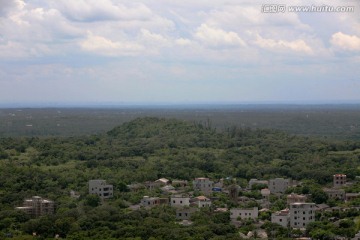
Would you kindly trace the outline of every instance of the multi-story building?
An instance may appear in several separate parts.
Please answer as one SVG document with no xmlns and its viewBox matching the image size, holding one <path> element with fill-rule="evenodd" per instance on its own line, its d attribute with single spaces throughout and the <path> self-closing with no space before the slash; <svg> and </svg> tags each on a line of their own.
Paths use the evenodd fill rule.
<svg viewBox="0 0 360 240">
<path fill-rule="evenodd" d="M 290 204 L 290 227 L 295 228 L 306 228 L 307 224 L 315 221 L 315 203 L 294 203 Z"/>
<path fill-rule="evenodd" d="M 21 210 L 25 212 L 31 216 L 36 218 L 37 217 L 50 214 L 53 214 L 55 210 L 55 205 L 53 201 L 46 199 L 44 199 L 38 196 L 34 196 L 30 199 L 25 199 L 22 207 L 16 207 L 17 210 Z"/>
<path fill-rule="evenodd" d="M 308 198 L 304 195 L 300 195 L 292 193 L 288 195 L 287 196 L 287 205 L 289 205 L 293 203 L 305 203 L 307 199 Z"/>
<path fill-rule="evenodd" d="M 215 183 L 208 178 L 195 178 L 195 180 L 193 182 L 193 186 L 194 190 L 198 190 L 202 192 L 205 195 L 210 195 L 212 192 L 213 184 Z"/>
<path fill-rule="evenodd" d="M 178 208 L 176 211 L 176 219 L 181 220 L 190 220 L 193 213 L 194 213 L 199 210 L 196 208 Z"/>
<path fill-rule="evenodd" d="M 89 183 L 89 194 L 94 194 L 98 195 L 101 199 L 109 198 L 113 197 L 113 185 L 108 185 L 105 180 L 90 180 Z"/>
<path fill-rule="evenodd" d="M 290 218 L 289 209 L 285 209 L 274 213 L 272 213 L 271 218 L 271 222 L 274 223 L 278 224 L 284 227 L 288 227 L 290 220 Z"/>
<path fill-rule="evenodd" d="M 144 196 L 142 200 L 141 201 L 141 206 L 146 207 L 153 207 L 159 205 L 160 205 L 160 201 L 159 197 L 154 197 Z"/>
<path fill-rule="evenodd" d="M 291 179 L 277 178 L 273 179 L 270 179 L 269 182 L 269 189 L 271 193 L 284 193 L 290 185 L 291 183 Z"/>
<path fill-rule="evenodd" d="M 199 196 L 197 197 L 196 197 L 190 200 L 192 206 L 196 206 L 200 208 L 205 207 L 210 207 L 212 203 L 210 199 L 204 196 Z"/>
<path fill-rule="evenodd" d="M 160 205 L 167 204 L 169 203 L 169 199 L 168 198 L 164 198 L 154 197 L 144 196 L 140 203 L 140 205 L 146 208 L 149 208 Z"/>
<path fill-rule="evenodd" d="M 174 207 L 182 207 L 189 206 L 190 204 L 190 198 L 188 196 L 182 195 L 173 195 L 172 197 L 171 195 L 170 205 Z"/>
<path fill-rule="evenodd" d="M 336 188 L 343 187 L 346 183 L 346 175 L 344 174 L 337 174 L 333 175 L 333 187 Z"/>
<path fill-rule="evenodd" d="M 240 217 L 242 219 L 256 219 L 258 216 L 258 207 L 253 207 L 255 208 L 237 209 L 239 208 L 234 209 L 230 209 L 230 218 L 234 220 L 238 219 Z"/>
<path fill-rule="evenodd" d="M 324 191 L 327 194 L 329 198 L 334 199 L 341 200 L 345 200 L 345 190 L 341 189 L 332 188 L 330 189 L 325 188 Z"/>
</svg>

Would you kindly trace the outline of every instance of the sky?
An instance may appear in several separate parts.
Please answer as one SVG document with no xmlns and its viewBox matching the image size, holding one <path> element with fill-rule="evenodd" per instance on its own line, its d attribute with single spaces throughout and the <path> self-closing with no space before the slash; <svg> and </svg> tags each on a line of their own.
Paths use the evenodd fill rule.
<svg viewBox="0 0 360 240">
<path fill-rule="evenodd" d="M 268 0 L 126 0 L 0 0 L 0 104 L 28 103 L 45 104 L 101 104 L 105 103 L 124 104 L 234 103 L 317 103 L 360 102 L 360 0 L 301 0 L 280 0 L 272 2 Z M 292 6 L 324 6 L 354 6 L 354 12 L 291 12 L 288 8 Z M 273 3 L 286 5 L 285 12 L 269 13 L 266 7 Z"/>
</svg>

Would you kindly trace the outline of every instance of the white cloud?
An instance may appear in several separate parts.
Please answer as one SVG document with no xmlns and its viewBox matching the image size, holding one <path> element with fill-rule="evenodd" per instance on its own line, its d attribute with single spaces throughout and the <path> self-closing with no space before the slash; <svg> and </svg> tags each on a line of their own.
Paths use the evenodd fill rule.
<svg viewBox="0 0 360 240">
<path fill-rule="evenodd" d="M 169 41 L 168 39 L 160 34 L 153 33 L 146 29 L 142 29 L 140 30 L 141 34 L 141 37 L 140 37 L 142 41 L 150 45 L 155 45 L 158 47 L 164 46 L 168 46 L 170 42 Z"/>
<path fill-rule="evenodd" d="M 52 5 L 56 7 L 70 18 L 77 21 L 93 21 L 116 20 L 129 20 L 140 19 L 145 20 L 149 19 L 152 15 L 151 10 L 143 4 L 140 3 L 134 4 L 128 7 L 116 1 L 106 0 L 99 1 L 97 0 L 78 0 L 74 1 L 62 0 L 53 0 Z"/>
<path fill-rule="evenodd" d="M 192 41 L 188 39 L 183 38 L 179 38 L 175 40 L 175 44 L 182 46 L 187 46 L 192 44 Z"/>
<path fill-rule="evenodd" d="M 330 41 L 332 45 L 333 46 L 338 49 L 340 49 L 348 51 L 360 51 L 360 37 L 353 35 L 348 35 L 341 32 L 336 32 L 338 33 L 333 34 Z"/>
<path fill-rule="evenodd" d="M 281 40 L 267 39 L 263 38 L 259 35 L 257 35 L 257 40 L 256 38 L 255 44 L 262 48 L 269 50 L 285 52 L 290 50 L 291 51 L 301 53 L 309 54 L 313 54 L 313 51 L 311 47 L 307 45 L 308 44 L 304 41 L 305 40 L 299 39 L 292 41 Z"/>
<path fill-rule="evenodd" d="M 95 53 L 100 55 L 111 56 L 129 56 L 136 55 L 143 51 L 144 47 L 142 45 L 128 41 L 113 41 L 109 39 L 89 33 L 86 39 L 80 43 L 81 48 L 86 51 Z"/>
<path fill-rule="evenodd" d="M 24 1 L 20 0 L 0 0 L 0 17 L 4 15 L 5 17 L 10 12 L 22 9 L 26 6 L 24 5 L 26 5 Z"/>
<path fill-rule="evenodd" d="M 236 47 L 234 46 L 241 47 L 246 46 L 246 43 L 241 39 L 237 33 L 231 31 L 229 32 L 224 31 L 223 29 L 210 27 L 206 24 L 202 24 L 201 26 L 197 28 L 197 30 L 195 34 L 195 38 L 202 42 L 206 45 L 213 47 Z"/>
</svg>

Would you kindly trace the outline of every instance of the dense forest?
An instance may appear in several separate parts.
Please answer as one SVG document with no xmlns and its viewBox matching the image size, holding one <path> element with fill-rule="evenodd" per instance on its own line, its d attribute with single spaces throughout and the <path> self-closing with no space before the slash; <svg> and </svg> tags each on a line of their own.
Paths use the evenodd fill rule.
<svg viewBox="0 0 360 240">
<path fill-rule="evenodd" d="M 32 233 L 36 232 L 38 238 L 53 238 L 57 233 L 61 237 L 69 239 L 233 239 L 239 239 L 236 228 L 229 224 L 229 213 L 214 213 L 209 210 L 201 211 L 194 216 L 194 224 L 186 227 L 176 224 L 174 210 L 167 206 L 161 206 L 148 210 L 142 209 L 134 211 L 127 209 L 130 205 L 138 203 L 143 196 L 150 194 L 160 196 L 160 192 L 150 193 L 145 190 L 135 193 L 129 192 L 128 184 L 155 180 L 162 177 L 192 181 L 196 177 L 208 177 L 214 179 L 226 178 L 233 179 L 242 187 L 246 186 L 248 180 L 252 178 L 267 179 L 274 177 L 283 177 L 310 183 L 314 186 L 326 186 L 331 183 L 333 174 L 344 173 L 351 179 L 355 179 L 360 173 L 360 142 L 348 140 L 321 140 L 307 136 L 297 136 L 277 130 L 252 128 L 235 126 L 226 126 L 221 131 L 213 126 L 212 121 L 189 121 L 149 117 L 133 119 L 105 133 L 87 136 L 59 137 L 8 137 L 0 139 L 0 222 L 1 240 L 5 236 L 16 236 L 16 239 L 33 239 Z M 13 209 L 21 205 L 23 200 L 34 195 L 45 197 L 56 201 L 56 211 L 54 215 L 32 219 L 22 212 Z M 105 179 L 114 186 L 114 197 L 104 202 L 92 195 L 88 195 L 87 183 L 91 179 Z M 71 198 L 69 194 L 71 190 L 78 192 L 81 198 Z"/>
</svg>

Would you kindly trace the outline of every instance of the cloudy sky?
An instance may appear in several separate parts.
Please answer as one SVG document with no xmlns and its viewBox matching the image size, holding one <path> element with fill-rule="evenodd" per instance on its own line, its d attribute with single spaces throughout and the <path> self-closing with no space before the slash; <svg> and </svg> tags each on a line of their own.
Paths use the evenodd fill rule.
<svg viewBox="0 0 360 240">
<path fill-rule="evenodd" d="M 273 3 L 268 0 L 126 0 L 0 0 L 0 104 L 21 103 L 163 103 L 209 103 L 290 102 L 302 103 L 319 102 L 360 102 L 360 0 L 296 1 L 282 0 L 273 2 L 291 5 L 307 5 L 354 6 L 354 12 L 338 13 L 320 12 L 304 13 L 262 13 L 263 4 Z"/>
</svg>

